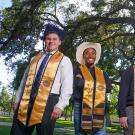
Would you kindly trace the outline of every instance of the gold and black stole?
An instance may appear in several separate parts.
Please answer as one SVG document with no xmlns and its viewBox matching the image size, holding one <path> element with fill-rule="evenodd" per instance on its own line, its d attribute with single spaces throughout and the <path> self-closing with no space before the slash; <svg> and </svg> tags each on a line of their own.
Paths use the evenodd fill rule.
<svg viewBox="0 0 135 135">
<path fill-rule="evenodd" d="M 42 119 L 46 105 L 50 91 L 52 87 L 55 77 L 56 74 L 60 63 L 63 57 L 63 55 L 61 52 L 57 51 L 58 52 L 54 52 L 56 53 L 52 55 L 47 64 L 41 80 L 39 88 L 38 88 L 34 102 L 32 105 L 32 109 L 28 124 L 29 126 L 43 122 L 42 121 Z M 26 124 L 28 111 L 28 107 L 31 99 L 30 97 L 32 90 L 32 85 L 34 81 L 37 68 L 38 63 L 41 58 L 44 54 L 42 52 L 35 56 L 35 57 L 32 61 L 30 65 L 29 71 L 25 86 L 24 90 L 20 103 L 17 116 L 17 119 L 23 123 L 25 126 Z"/>
<path fill-rule="evenodd" d="M 81 128 L 86 131 L 89 131 L 93 129 L 91 128 L 102 128 L 104 125 L 105 105 L 106 95 L 106 85 L 103 72 L 102 70 L 95 66 L 94 65 L 95 71 L 95 75 L 96 79 L 95 84 L 96 86 L 94 90 L 94 80 L 89 70 L 85 65 L 81 65 L 80 67 L 82 74 L 84 78 L 84 87 L 83 96 L 82 105 L 81 122 Z"/>
</svg>

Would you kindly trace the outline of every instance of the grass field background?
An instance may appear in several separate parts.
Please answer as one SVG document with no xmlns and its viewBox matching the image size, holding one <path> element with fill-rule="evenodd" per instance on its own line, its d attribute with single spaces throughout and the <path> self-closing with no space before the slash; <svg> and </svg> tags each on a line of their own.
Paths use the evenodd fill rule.
<svg viewBox="0 0 135 135">
<path fill-rule="evenodd" d="M 55 127 L 55 130 L 54 135 L 74 135 L 73 121 L 67 120 L 65 122 L 65 120 L 61 118 L 62 119 L 57 120 Z M 112 123 L 110 127 L 109 125 L 107 128 L 107 132 L 114 133 L 122 133 L 122 129 L 118 123 Z M 11 127 L 12 126 L 6 126 L 0 125 L 0 135 L 9 135 Z M 11 123 L 12 121 L 12 117 L 6 116 L 0 116 L 0 122 L 2 122 Z M 33 134 L 34 135 L 36 135 L 35 130 Z M 61 130 L 61 129 L 65 129 L 66 130 Z"/>
</svg>

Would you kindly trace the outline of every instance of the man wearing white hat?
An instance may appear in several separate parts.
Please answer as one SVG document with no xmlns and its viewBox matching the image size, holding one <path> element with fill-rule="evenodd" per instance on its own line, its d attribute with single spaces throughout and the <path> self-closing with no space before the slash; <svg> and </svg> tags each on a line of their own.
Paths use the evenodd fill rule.
<svg viewBox="0 0 135 135">
<path fill-rule="evenodd" d="M 110 80 L 106 73 L 105 73 L 99 68 L 94 64 L 97 64 L 100 58 L 101 54 L 101 47 L 99 43 L 84 42 L 77 48 L 76 57 L 78 63 L 79 61 L 80 67 L 75 69 L 74 72 L 74 119 L 75 135 L 89 135 L 87 134 L 94 135 L 106 135 L 105 124 L 104 120 L 105 115 L 106 99 L 106 93 L 109 93 L 112 88 Z"/>
</svg>

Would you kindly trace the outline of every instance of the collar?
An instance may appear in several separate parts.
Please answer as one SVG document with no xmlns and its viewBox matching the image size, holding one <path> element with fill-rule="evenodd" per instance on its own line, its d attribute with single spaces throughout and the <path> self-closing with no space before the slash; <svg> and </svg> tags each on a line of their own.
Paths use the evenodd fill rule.
<svg viewBox="0 0 135 135">
<path fill-rule="evenodd" d="M 46 51 L 46 53 L 50 53 L 52 55 L 57 51 L 59 50 L 54 50 L 56 51 L 52 51 L 50 52 Z"/>
<path fill-rule="evenodd" d="M 85 65 L 89 68 L 87 69 L 90 69 L 94 68 L 95 65 L 93 64 L 91 65 Z"/>
</svg>

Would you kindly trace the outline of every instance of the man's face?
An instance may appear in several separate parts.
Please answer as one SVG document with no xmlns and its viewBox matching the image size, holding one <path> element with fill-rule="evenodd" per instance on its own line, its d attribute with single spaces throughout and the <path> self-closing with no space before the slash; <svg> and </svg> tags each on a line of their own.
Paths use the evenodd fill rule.
<svg viewBox="0 0 135 135">
<path fill-rule="evenodd" d="M 86 49 L 85 49 L 83 53 L 83 57 L 85 61 L 85 64 L 94 64 L 94 63 L 96 59 L 96 50 L 92 48 L 88 48 Z"/>
<path fill-rule="evenodd" d="M 50 52 L 53 51 L 58 50 L 59 46 L 61 45 L 61 41 L 59 37 L 56 33 L 50 33 L 46 36 L 45 41 L 45 46 L 46 48 L 45 49 Z"/>
</svg>

